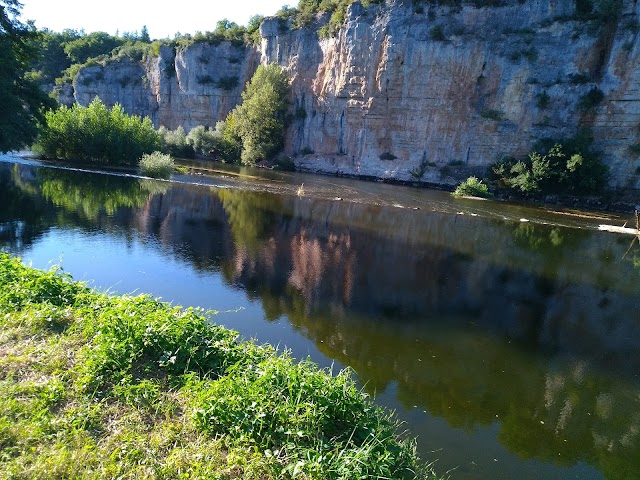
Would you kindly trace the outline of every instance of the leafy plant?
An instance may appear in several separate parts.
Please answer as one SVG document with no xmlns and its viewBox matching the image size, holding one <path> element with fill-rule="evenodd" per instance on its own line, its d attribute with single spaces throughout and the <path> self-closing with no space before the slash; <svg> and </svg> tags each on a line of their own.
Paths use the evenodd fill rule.
<svg viewBox="0 0 640 480">
<path fill-rule="evenodd" d="M 39 87 L 36 80 L 25 75 L 30 67 L 30 63 L 38 57 L 38 52 L 32 42 L 36 37 L 35 30 L 32 25 L 25 25 L 16 20 L 21 4 L 14 0 L 0 1 L 0 152 L 17 149 L 33 141 L 37 133 L 37 124 L 43 122 L 43 109 L 53 107 L 54 103 Z"/>
<path fill-rule="evenodd" d="M 414 441 L 397 435 L 397 424 L 391 414 L 373 405 L 357 387 L 348 370 L 333 375 L 308 361 L 296 362 L 287 353 L 278 355 L 274 348 L 240 341 L 236 332 L 212 324 L 202 311 L 171 306 L 146 296 L 109 296 L 91 290 L 56 270 L 43 272 L 24 266 L 20 261 L 0 252 L 0 329 L 0 348 L 13 352 L 3 358 L 0 403 L 0 470 L 19 477 L 28 463 L 32 477 L 78 478 L 95 476 L 97 468 L 110 478 L 147 476 L 160 472 L 168 478 L 227 478 L 230 465 L 240 465 L 257 478 L 319 478 L 331 480 L 358 478 L 431 479 L 436 475 L 418 462 Z"/>
<path fill-rule="evenodd" d="M 484 182 L 473 175 L 466 180 L 458 185 L 455 190 L 452 194 L 454 196 L 468 196 L 486 198 L 490 197 L 491 195 L 486 184 L 482 183 Z"/>
<path fill-rule="evenodd" d="M 446 41 L 447 39 L 442 26 L 439 25 L 432 27 L 429 32 L 429 35 L 432 40 L 437 41 Z"/>
<path fill-rule="evenodd" d="M 212 76 L 207 74 L 208 75 L 200 75 L 196 77 L 197 83 L 201 85 L 215 84 L 215 81 Z"/>
<path fill-rule="evenodd" d="M 222 76 L 216 83 L 216 87 L 228 91 L 230 91 L 237 87 L 239 83 L 239 78 L 236 76 Z"/>
<path fill-rule="evenodd" d="M 480 116 L 483 118 L 499 121 L 503 119 L 504 115 L 505 114 L 501 111 L 492 109 L 485 109 L 480 112 Z"/>
<path fill-rule="evenodd" d="M 598 87 L 594 87 L 588 92 L 581 96 L 578 102 L 578 107 L 580 111 L 585 112 L 591 112 L 601 103 L 604 98 L 604 94 Z"/>
<path fill-rule="evenodd" d="M 537 95 L 536 100 L 536 106 L 541 110 L 546 110 L 548 107 L 550 103 L 551 98 L 546 91 L 544 91 Z"/>
<path fill-rule="evenodd" d="M 140 160 L 139 167 L 141 174 L 155 178 L 169 178 L 171 174 L 175 169 L 175 163 L 172 157 L 157 151 L 150 154 L 144 154 Z"/>
<path fill-rule="evenodd" d="M 541 141 L 528 156 L 527 160 L 518 160 L 512 159 L 497 163 L 492 169 L 498 180 L 499 185 L 524 193 L 551 193 L 584 194 L 595 193 L 602 190 L 605 184 L 608 169 L 602 162 L 597 154 L 591 151 L 590 147 L 592 139 L 583 133 L 571 139 L 558 141 L 552 140 Z"/>
<path fill-rule="evenodd" d="M 184 158 L 193 158 L 195 153 L 193 148 L 190 144 L 186 135 L 183 127 L 179 126 L 175 131 L 170 131 L 164 127 L 160 127 L 157 132 L 162 136 L 163 150 L 174 156 Z"/>
<path fill-rule="evenodd" d="M 89 162 L 133 164 L 145 153 L 150 153 L 161 148 L 161 136 L 156 132 L 150 119 L 127 115 L 121 106 L 116 104 L 112 109 L 107 108 L 97 97 L 87 108 L 77 104 L 70 108 L 63 106 L 46 114 L 46 125 L 41 127 L 35 148 L 37 152 L 47 158 Z"/>
<path fill-rule="evenodd" d="M 423 157 L 422 161 L 420 162 L 419 166 L 413 169 L 409 172 L 412 177 L 419 180 L 423 177 L 427 170 L 428 166 L 432 165 L 436 165 L 434 163 L 427 161 L 426 157 Z"/>
</svg>

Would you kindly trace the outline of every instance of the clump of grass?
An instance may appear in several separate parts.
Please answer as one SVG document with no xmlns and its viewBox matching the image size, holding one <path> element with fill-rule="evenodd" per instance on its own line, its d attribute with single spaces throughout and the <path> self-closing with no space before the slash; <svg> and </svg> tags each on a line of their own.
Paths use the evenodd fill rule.
<svg viewBox="0 0 640 480">
<path fill-rule="evenodd" d="M 156 178 L 169 178 L 175 167 L 174 159 L 169 155 L 158 152 L 154 152 L 150 154 L 144 154 L 140 160 L 139 167 L 141 174 Z"/>
<path fill-rule="evenodd" d="M 204 312 L 172 306 L 145 296 L 110 296 L 95 292 L 56 270 L 44 272 L 27 267 L 18 260 L 0 252 L 0 369 L 0 470 L 10 478 L 63 478 L 396 478 L 435 478 L 432 472 L 418 462 L 413 441 L 398 437 L 394 417 L 370 403 L 356 386 L 347 370 L 335 376 L 307 361 L 296 363 L 287 353 L 278 355 L 274 348 L 239 341 L 236 333 L 210 323 Z"/>
<path fill-rule="evenodd" d="M 488 198 L 492 196 L 488 189 L 487 185 L 483 183 L 483 181 L 474 176 L 472 176 L 457 186 L 454 192 L 452 192 L 452 195 L 457 197 L 466 196 Z"/>
</svg>

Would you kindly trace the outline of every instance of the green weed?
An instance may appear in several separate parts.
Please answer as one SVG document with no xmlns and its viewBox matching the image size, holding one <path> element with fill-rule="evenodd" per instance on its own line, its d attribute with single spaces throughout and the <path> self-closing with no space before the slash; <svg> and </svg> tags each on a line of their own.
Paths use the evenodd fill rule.
<svg viewBox="0 0 640 480">
<path fill-rule="evenodd" d="M 368 401 L 345 370 L 335 377 L 307 361 L 297 363 L 287 354 L 277 355 L 273 348 L 239 341 L 235 332 L 211 324 L 203 311 L 175 307 L 146 296 L 108 296 L 90 290 L 56 269 L 45 272 L 26 267 L 18 260 L 0 252 L 0 391 L 0 471 L 9 478 L 210 478 L 214 479 L 313 478 L 435 478 L 430 470 L 418 462 L 413 441 L 398 437 L 393 417 Z"/>
</svg>

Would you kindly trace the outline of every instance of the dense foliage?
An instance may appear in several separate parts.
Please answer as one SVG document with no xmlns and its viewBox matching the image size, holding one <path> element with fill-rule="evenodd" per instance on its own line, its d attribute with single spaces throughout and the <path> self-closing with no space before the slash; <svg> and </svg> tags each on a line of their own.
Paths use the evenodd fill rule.
<svg viewBox="0 0 640 480">
<path fill-rule="evenodd" d="M 33 45 L 32 41 L 36 34 L 33 26 L 21 24 L 16 18 L 19 12 L 20 5 L 17 0 L 0 0 L 0 151 L 4 152 L 20 148 L 31 143 L 37 134 L 37 123 L 43 121 L 42 112 L 43 107 L 52 107 L 53 103 L 38 87 L 37 83 L 26 76 L 30 63 L 37 57 L 37 52 Z"/>
<path fill-rule="evenodd" d="M 173 159 L 170 155 L 161 153 L 156 151 L 150 154 L 143 154 L 143 155 L 139 162 L 139 168 L 142 175 L 158 178 L 169 178 L 171 174 L 175 169 L 175 163 Z"/>
<path fill-rule="evenodd" d="M 597 193 L 604 188 L 608 169 L 602 162 L 598 154 L 590 149 L 591 139 L 585 134 L 581 134 L 572 139 L 556 141 L 550 139 L 539 143 L 525 160 L 508 159 L 495 165 L 493 171 L 497 178 L 499 186 L 515 190 L 521 193 L 588 194 Z"/>
<path fill-rule="evenodd" d="M 486 184 L 481 180 L 476 177 L 472 176 L 457 186 L 457 187 L 452 194 L 455 196 L 468 196 L 486 198 L 490 197 L 491 195 Z"/>
<path fill-rule="evenodd" d="M 397 437 L 393 417 L 371 404 L 356 387 L 347 370 L 334 376 L 307 361 L 299 363 L 269 347 L 239 341 L 237 333 L 211 323 L 200 311 L 172 306 L 147 297 L 111 296 L 97 293 L 53 270 L 44 272 L 29 268 L 4 253 L 0 256 L 0 349 L 8 352 L 0 366 L 0 470 L 10 478 L 22 478 L 27 471 L 29 478 L 189 478 L 262 479 L 433 478 L 433 474 L 418 463 L 414 442 Z"/>
<path fill-rule="evenodd" d="M 277 64 L 266 65 L 260 65 L 242 95 L 242 103 L 231 112 L 226 122 L 225 133 L 229 139 L 237 138 L 242 143 L 241 160 L 243 164 L 254 164 L 260 161 L 269 160 L 282 148 L 289 86 L 287 74 Z"/>
<path fill-rule="evenodd" d="M 127 115 L 119 104 L 111 109 L 107 108 L 97 97 L 87 108 L 76 104 L 71 109 L 63 106 L 46 114 L 46 124 L 40 131 L 35 149 L 40 154 L 47 158 L 89 162 L 124 164 L 135 164 L 144 153 L 150 153 L 161 148 L 160 135 L 156 132 L 150 119 Z"/>
<path fill-rule="evenodd" d="M 283 21 L 291 19 L 293 28 L 301 28 L 307 26 L 315 21 L 320 14 L 330 14 L 329 21 L 319 28 L 319 36 L 326 37 L 334 36 L 342 26 L 345 20 L 348 6 L 357 0 L 300 0 L 297 7 L 293 8 L 286 6 L 279 10 L 276 15 Z M 383 3 L 383 0 L 360 0 L 361 4 L 366 7 L 372 4 L 378 4 Z"/>
</svg>

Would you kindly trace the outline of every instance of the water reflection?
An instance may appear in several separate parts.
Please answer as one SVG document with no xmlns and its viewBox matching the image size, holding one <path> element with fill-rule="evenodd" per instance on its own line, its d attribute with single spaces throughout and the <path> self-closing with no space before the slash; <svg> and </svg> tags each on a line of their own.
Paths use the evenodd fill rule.
<svg viewBox="0 0 640 480">
<path fill-rule="evenodd" d="M 401 210 L 387 206 L 325 200 L 234 189 L 183 185 L 101 175 L 91 175 L 0 163 L 0 199 L 4 204 L 0 219 L 2 244 L 19 252 L 49 229 L 67 226 L 156 239 L 167 257 L 180 257 L 202 273 L 218 272 L 227 284 L 240 287 L 250 299 L 259 299 L 268 323 L 284 318 L 301 334 L 299 342 L 310 341 L 324 354 L 354 368 L 366 390 L 381 395 L 393 393 L 392 405 L 408 412 L 418 408 L 444 420 L 452 428 L 470 432 L 493 428 L 497 440 L 513 454 L 560 467 L 587 463 L 608 479 L 636 478 L 640 469 L 640 393 L 637 374 L 640 368 L 640 319 L 637 309 L 640 248 L 635 245 L 628 253 L 630 238 L 594 231 L 588 223 L 569 229 L 555 223 L 543 224 L 428 211 Z M 500 465 L 491 465 L 475 473 L 475 478 L 500 477 Z M 412 433 L 421 435 L 429 448 L 438 446 L 438 440 L 415 424 Z M 467 449 L 449 460 L 454 463 L 475 453 Z"/>
</svg>

